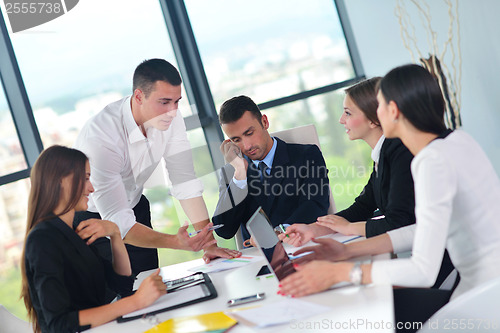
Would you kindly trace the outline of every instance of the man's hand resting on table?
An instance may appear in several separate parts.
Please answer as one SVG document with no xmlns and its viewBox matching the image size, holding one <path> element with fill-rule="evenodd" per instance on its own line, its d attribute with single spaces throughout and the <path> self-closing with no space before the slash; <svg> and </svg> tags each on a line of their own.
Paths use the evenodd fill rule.
<svg viewBox="0 0 500 333">
<path fill-rule="evenodd" d="M 242 253 L 236 250 L 225 248 L 218 247 L 216 244 L 214 244 L 206 248 L 204 248 L 204 252 L 203 259 L 205 263 L 209 263 L 212 260 L 220 257 L 229 259 L 233 258 L 240 257 Z"/>
</svg>

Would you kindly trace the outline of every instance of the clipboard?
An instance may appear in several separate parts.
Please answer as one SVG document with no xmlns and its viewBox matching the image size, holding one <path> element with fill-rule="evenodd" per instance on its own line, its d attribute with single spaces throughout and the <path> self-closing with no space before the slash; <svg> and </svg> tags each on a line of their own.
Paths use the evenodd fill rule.
<svg viewBox="0 0 500 333">
<path fill-rule="evenodd" d="M 197 273 L 203 275 L 203 279 L 198 281 L 193 285 L 188 285 L 184 287 L 178 288 L 162 296 L 151 305 L 143 309 L 135 311 L 117 318 L 117 322 L 121 323 L 160 313 L 212 299 L 217 298 L 217 292 L 209 276 L 205 273 Z"/>
</svg>

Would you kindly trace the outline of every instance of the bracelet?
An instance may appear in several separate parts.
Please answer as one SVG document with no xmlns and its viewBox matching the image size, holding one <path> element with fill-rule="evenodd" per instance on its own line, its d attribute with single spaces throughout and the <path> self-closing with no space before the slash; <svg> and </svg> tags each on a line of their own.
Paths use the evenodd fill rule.
<svg viewBox="0 0 500 333">
<path fill-rule="evenodd" d="M 362 281 L 363 273 L 361 268 L 361 264 L 360 262 L 356 262 L 351 270 L 349 274 L 350 282 L 354 285 L 360 285 Z"/>
</svg>

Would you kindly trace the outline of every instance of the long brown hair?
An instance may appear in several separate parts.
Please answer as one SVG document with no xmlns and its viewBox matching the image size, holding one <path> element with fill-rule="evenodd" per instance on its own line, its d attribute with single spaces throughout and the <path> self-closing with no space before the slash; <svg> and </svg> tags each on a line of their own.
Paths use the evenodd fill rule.
<svg viewBox="0 0 500 333">
<path fill-rule="evenodd" d="M 85 154 L 78 150 L 62 146 L 56 145 L 48 148 L 42 152 L 32 168 L 30 177 L 31 183 L 31 188 L 28 201 L 28 213 L 24 247 L 22 257 L 21 271 L 22 275 L 22 283 L 21 298 L 23 298 L 28 315 L 33 327 L 34 332 L 40 332 L 41 329 L 38 320 L 37 315 L 32 303 L 26 272 L 26 262 L 25 258 L 26 242 L 28 236 L 32 229 L 40 222 L 56 217 L 54 211 L 57 207 L 61 198 L 61 184 L 63 178 L 73 175 L 70 197 L 67 205 L 58 216 L 65 214 L 74 209 L 79 201 L 84 190 L 85 182 L 85 170 L 87 158 Z"/>
<path fill-rule="evenodd" d="M 377 114 L 378 102 L 376 97 L 377 93 L 376 87 L 381 79 L 381 77 L 374 77 L 369 79 L 362 81 L 350 87 L 345 90 L 346 93 L 359 108 L 365 114 L 366 118 L 379 127 L 380 125 Z"/>
</svg>

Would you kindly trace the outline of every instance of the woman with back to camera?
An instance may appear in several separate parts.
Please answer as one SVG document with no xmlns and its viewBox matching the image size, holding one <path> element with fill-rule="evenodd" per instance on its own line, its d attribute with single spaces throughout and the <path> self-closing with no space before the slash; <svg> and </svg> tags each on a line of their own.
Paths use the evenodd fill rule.
<svg viewBox="0 0 500 333">
<path fill-rule="evenodd" d="M 144 281 L 134 295 L 109 304 L 116 294 L 107 288 L 107 282 L 119 279 L 130 279 L 131 271 L 130 261 L 118 228 L 115 224 L 109 221 L 93 219 L 82 222 L 77 229 L 73 231 L 73 222 L 76 211 L 83 211 L 87 209 L 88 195 L 94 191 L 89 179 L 91 170 L 87 158 L 81 151 L 61 146 L 52 146 L 41 153 L 31 171 L 31 188 L 28 204 L 28 217 L 22 268 L 22 296 L 35 332 L 76 332 L 106 323 L 120 316 L 147 306 L 167 291 L 158 270 Z M 113 263 L 108 262 L 99 257 L 92 244 L 95 240 L 93 235 L 98 230 L 110 238 L 113 256 Z"/>
<path fill-rule="evenodd" d="M 357 235 L 372 237 L 397 228 L 411 224 L 415 222 L 413 180 L 411 175 L 410 166 L 413 156 L 398 138 L 386 139 L 384 135 L 377 116 L 377 107 L 376 86 L 381 78 L 375 77 L 351 86 L 345 90 L 344 111 L 339 121 L 345 128 L 350 140 L 364 140 L 372 149 L 372 158 L 374 162 L 373 171 L 367 184 L 351 206 L 335 214 L 319 217 L 317 222 L 313 224 L 294 224 L 287 229 L 288 237 L 281 239 L 295 246 L 300 246 L 314 238 L 334 232 L 338 232 L 348 235 Z M 373 216 L 378 208 L 381 216 Z"/>
<path fill-rule="evenodd" d="M 417 65 L 407 65 L 393 69 L 381 80 L 377 97 L 379 102 L 378 115 L 386 137 L 399 137 L 415 156 L 411 166 L 415 184 L 416 224 L 398 229 L 367 240 L 344 245 L 332 240 L 320 246 L 306 248 L 300 251 L 314 250 L 317 259 L 341 260 L 367 254 L 412 250 L 411 258 L 382 261 L 365 264 L 342 262 L 314 261 L 297 267 L 298 272 L 283 280 L 280 292 L 286 295 L 302 296 L 323 290 L 340 281 L 350 281 L 354 283 L 389 283 L 395 286 L 411 287 L 415 289 L 394 289 L 395 313 L 396 322 L 424 322 L 444 304 L 471 289 L 500 276 L 500 207 L 498 203 L 500 196 L 500 181 L 489 160 L 481 148 L 472 137 L 462 130 L 448 131 L 444 124 L 444 101 L 438 84 L 429 72 Z M 428 287 L 434 283 L 445 247 L 449 253 L 452 261 L 461 277 L 460 283 L 454 291 L 430 289 L 416 289 Z"/>
</svg>

